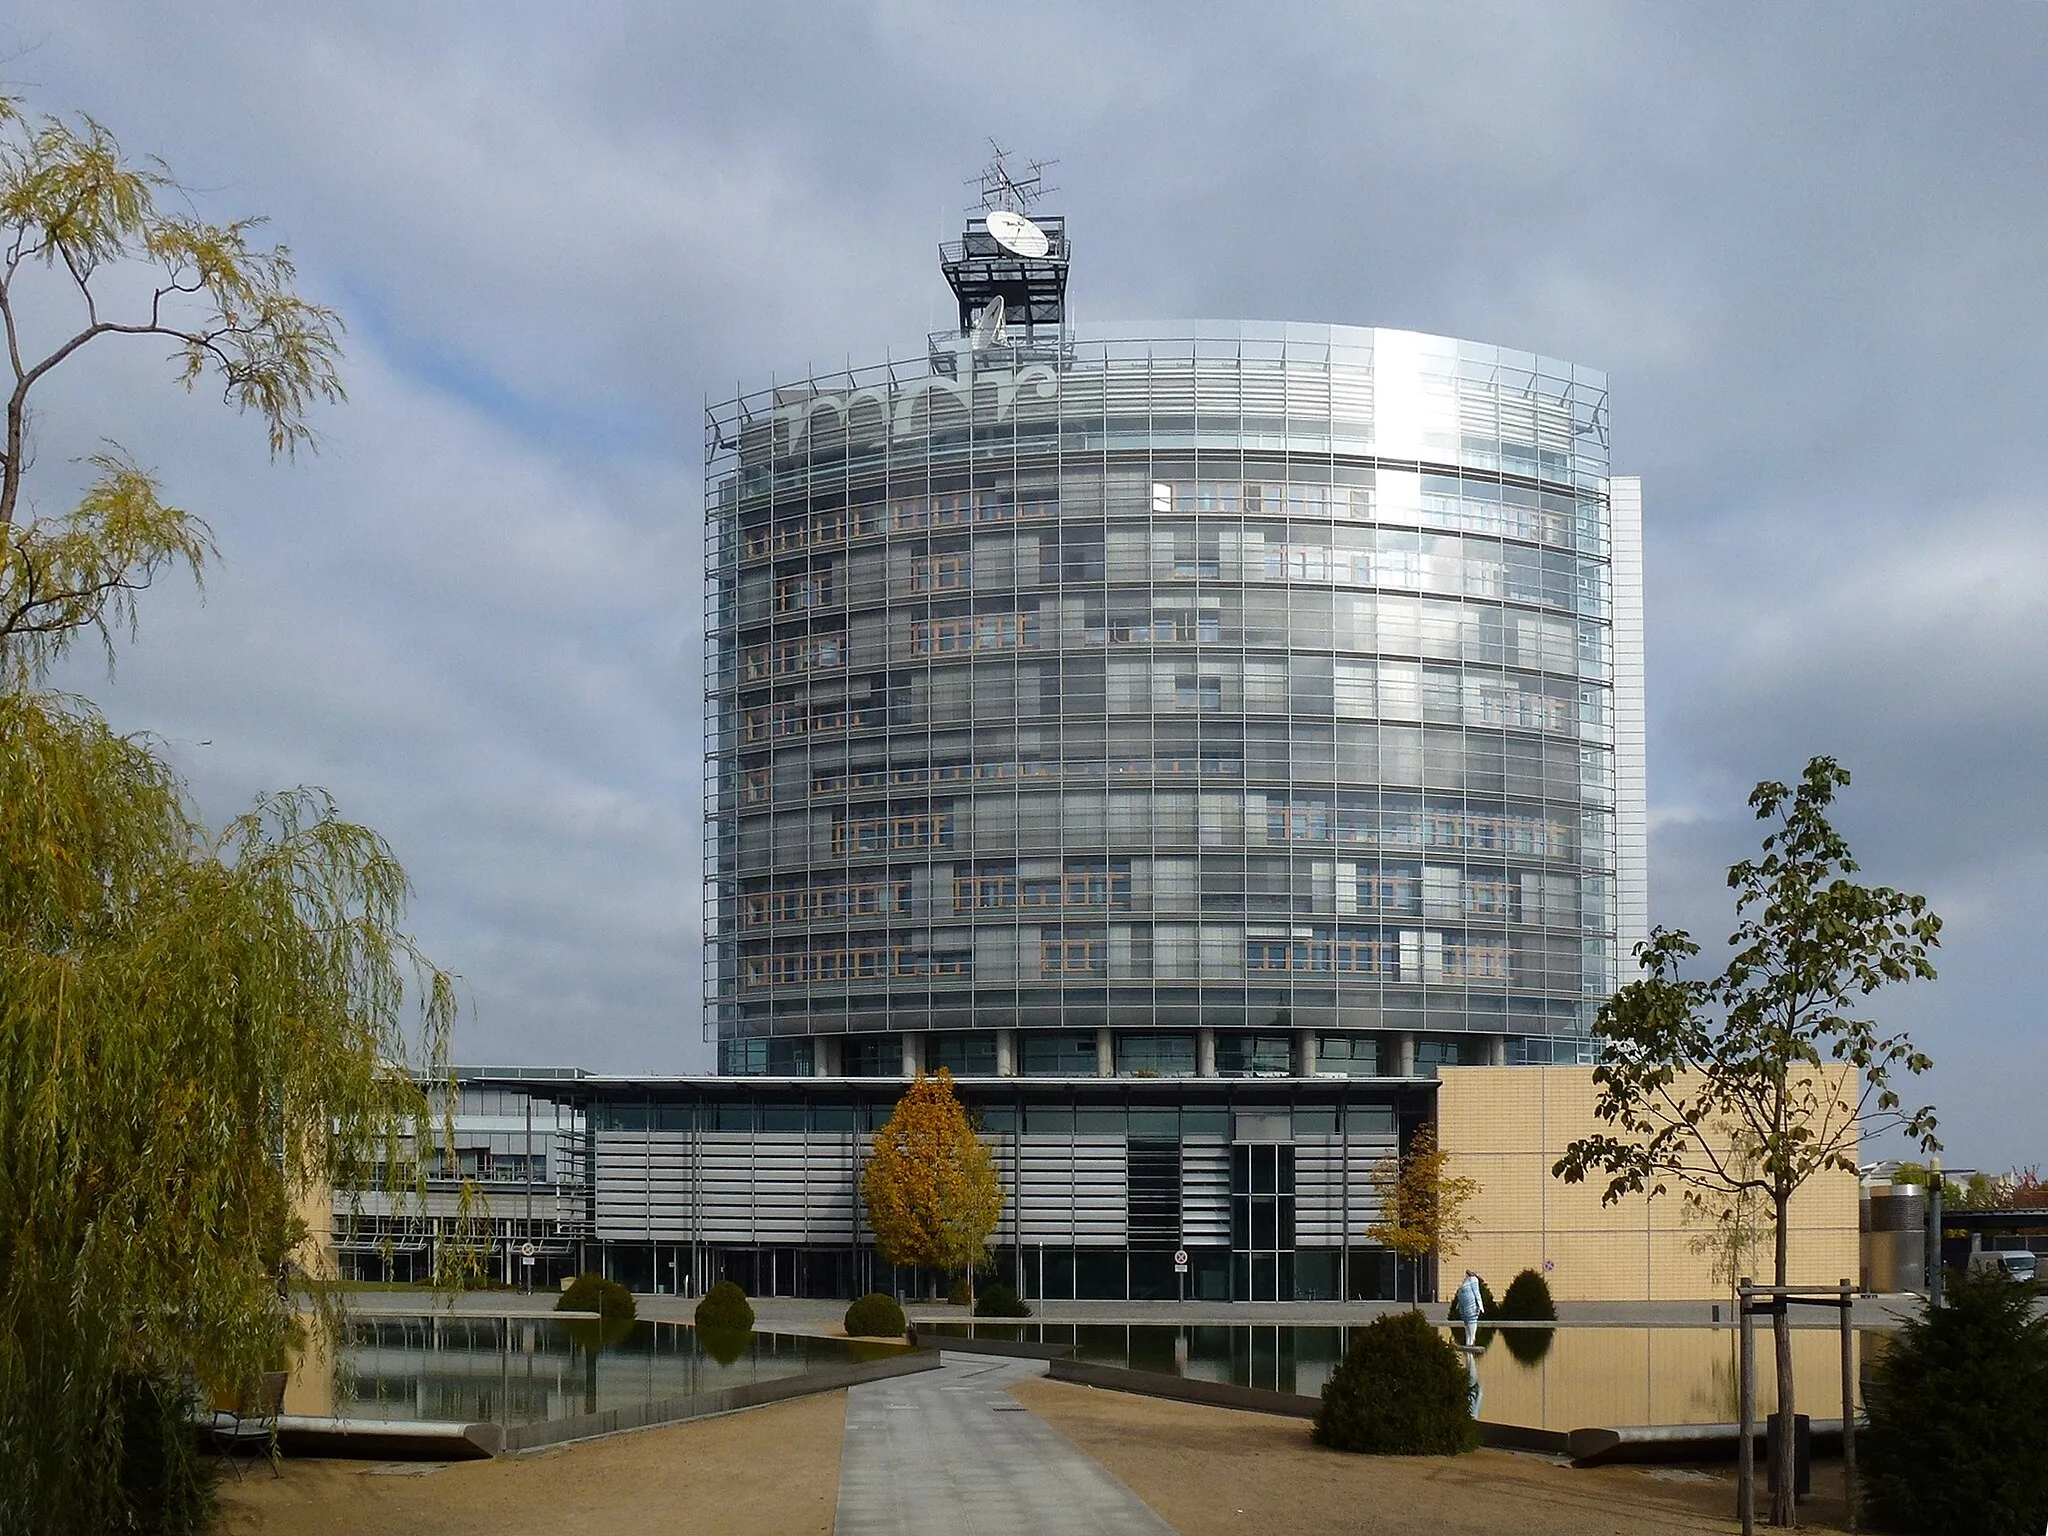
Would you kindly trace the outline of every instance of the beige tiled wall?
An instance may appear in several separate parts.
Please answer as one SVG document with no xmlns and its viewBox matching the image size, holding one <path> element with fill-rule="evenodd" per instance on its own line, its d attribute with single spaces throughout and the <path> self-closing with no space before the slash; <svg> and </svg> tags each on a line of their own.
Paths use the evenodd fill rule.
<svg viewBox="0 0 2048 1536">
<path fill-rule="evenodd" d="M 1481 1188 L 1469 1211 L 1473 1234 L 1462 1248 L 1442 1255 L 1441 1272 L 1451 1278 L 1468 1266 L 1485 1277 L 1497 1293 L 1522 1268 L 1543 1269 L 1558 1300 L 1639 1300 L 1704 1299 L 1719 1295 L 1710 1258 L 1689 1251 L 1696 1229 L 1682 1224 L 1683 1202 L 1676 1190 L 1654 1200 L 1631 1195 L 1608 1207 L 1601 1204 L 1602 1181 L 1568 1186 L 1549 1171 L 1571 1140 L 1613 1128 L 1593 1115 L 1597 1096 L 1590 1067 L 1443 1068 L 1438 1103 L 1440 1142 L 1451 1155 L 1451 1171 L 1477 1179 Z M 1859 1274 L 1858 1193 L 1855 1175 L 1837 1172 L 1818 1176 L 1794 1201 L 1791 1224 L 1790 1284 L 1829 1284 Z"/>
</svg>

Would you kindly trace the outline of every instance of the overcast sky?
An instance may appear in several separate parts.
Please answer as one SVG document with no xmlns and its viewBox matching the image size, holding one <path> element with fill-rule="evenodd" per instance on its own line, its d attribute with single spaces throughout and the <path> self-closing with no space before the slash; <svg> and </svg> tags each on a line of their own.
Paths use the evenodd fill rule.
<svg viewBox="0 0 2048 1536">
<path fill-rule="evenodd" d="M 76 455 L 118 438 L 215 526 L 223 557 L 204 603 L 158 593 L 115 678 L 73 671 L 123 726 L 159 732 L 215 817 L 267 787 L 316 782 L 393 840 L 416 882 L 416 932 L 472 993 L 461 1058 L 656 1071 L 708 1068 L 698 1003 L 702 403 L 776 371 L 912 348 L 948 311 L 932 245 L 955 228 L 988 135 L 1057 166 L 1081 318 L 1250 317 L 1394 326 L 1478 338 L 1607 369 L 1616 471 L 1645 477 L 1653 916 L 1718 937 L 1730 923 L 1720 872 L 1753 845 L 1746 790 L 1828 751 L 1856 772 L 1841 818 L 1872 880 L 1927 892 L 1947 921 L 1939 982 L 1880 1001 L 1931 1050 L 1950 1163 L 1990 1166 L 2048 1160 L 2041 1124 L 2048 747 L 2048 542 L 2037 475 L 2048 395 L 2048 3 L 1918 3 L 1171 4 L 322 5 L 15 0 L 0 20 L 0 82 L 35 110 L 90 110 L 136 151 L 164 154 L 211 218 L 266 212 L 300 259 L 303 287 L 347 316 L 349 405 L 322 414 L 320 456 L 267 465 L 258 425 L 174 392 L 155 346 L 100 347 L 69 364 L 46 399 L 38 471 L 45 510 L 61 507 Z"/>
</svg>

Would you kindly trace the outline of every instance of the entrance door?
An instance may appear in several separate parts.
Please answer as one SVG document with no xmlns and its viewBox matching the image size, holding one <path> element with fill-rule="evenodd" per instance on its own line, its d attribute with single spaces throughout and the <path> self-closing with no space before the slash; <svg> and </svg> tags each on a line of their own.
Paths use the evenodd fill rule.
<svg viewBox="0 0 2048 1536">
<path fill-rule="evenodd" d="M 1292 1144 L 1239 1144 L 1232 1147 L 1232 1299 L 1258 1301 L 1292 1300 L 1294 1292 L 1295 1202 L 1295 1158 Z"/>
</svg>

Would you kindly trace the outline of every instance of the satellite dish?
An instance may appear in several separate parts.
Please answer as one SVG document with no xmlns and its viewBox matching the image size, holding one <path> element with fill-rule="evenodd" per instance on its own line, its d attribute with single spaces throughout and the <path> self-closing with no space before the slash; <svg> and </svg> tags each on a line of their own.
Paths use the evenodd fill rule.
<svg viewBox="0 0 2048 1536">
<path fill-rule="evenodd" d="M 992 209 L 986 215 L 986 226 L 989 234 L 1004 248 L 1017 255 L 1030 259 L 1045 257 L 1050 250 L 1050 241 L 1045 231 L 1024 215 L 1005 209 Z"/>
</svg>

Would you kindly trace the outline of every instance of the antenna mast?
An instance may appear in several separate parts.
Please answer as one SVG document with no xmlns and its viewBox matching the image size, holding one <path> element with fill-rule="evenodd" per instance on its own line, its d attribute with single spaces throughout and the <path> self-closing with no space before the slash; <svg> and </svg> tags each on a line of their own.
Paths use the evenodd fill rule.
<svg viewBox="0 0 2048 1536">
<path fill-rule="evenodd" d="M 975 189 L 978 201 L 969 208 L 966 228 L 958 242 L 941 242 L 940 263 L 958 304 L 960 338 L 971 339 L 975 351 L 1020 340 L 1031 346 L 1048 327 L 1055 341 L 1063 334 L 1069 251 L 1062 216 L 1029 216 L 1024 212 L 1055 189 L 1046 183 L 1045 172 L 1055 161 L 1030 160 L 1021 171 L 1012 168 L 1009 152 L 991 137 L 992 160 L 967 185 Z"/>
<path fill-rule="evenodd" d="M 992 136 L 987 140 L 993 156 L 977 177 L 966 183 L 978 189 L 979 201 L 968 210 L 972 213 L 999 209 L 1015 213 L 1025 213 L 1033 203 L 1059 189 L 1044 183 L 1044 172 L 1060 162 L 1056 160 L 1029 160 L 1024 175 L 1013 174 L 1008 165 L 1009 153 Z"/>
</svg>

